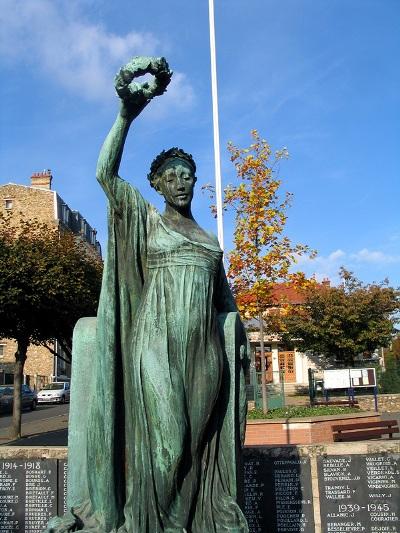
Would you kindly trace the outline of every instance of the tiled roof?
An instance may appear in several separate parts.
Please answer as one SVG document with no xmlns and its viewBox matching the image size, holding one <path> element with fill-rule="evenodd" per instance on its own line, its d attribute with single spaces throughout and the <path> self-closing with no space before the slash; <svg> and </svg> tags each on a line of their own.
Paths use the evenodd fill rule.
<svg viewBox="0 0 400 533">
<path fill-rule="evenodd" d="M 305 302 L 305 292 L 289 284 L 281 283 L 283 284 L 276 284 L 273 289 L 273 300 L 276 304 L 283 303 L 297 304 L 301 304 Z"/>
</svg>

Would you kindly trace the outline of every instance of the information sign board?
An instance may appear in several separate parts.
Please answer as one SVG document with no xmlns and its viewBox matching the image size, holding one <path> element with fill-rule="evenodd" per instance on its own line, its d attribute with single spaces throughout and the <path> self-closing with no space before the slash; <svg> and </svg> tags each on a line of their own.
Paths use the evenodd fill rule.
<svg viewBox="0 0 400 533">
<path fill-rule="evenodd" d="M 350 385 L 352 388 L 365 387 L 372 387 L 376 386 L 376 373 L 375 368 L 353 369 L 355 368 L 349 370 L 350 376 Z"/>
<path fill-rule="evenodd" d="M 349 369 L 335 369 L 333 370 L 324 370 L 324 389 L 328 390 L 333 389 L 346 389 L 350 387 L 350 380 Z"/>
<path fill-rule="evenodd" d="M 364 387 L 372 387 L 376 386 L 376 375 L 375 368 L 363 368 L 361 369 L 351 368 L 344 369 L 324 370 L 324 390 L 339 389 L 344 389 Z"/>
</svg>

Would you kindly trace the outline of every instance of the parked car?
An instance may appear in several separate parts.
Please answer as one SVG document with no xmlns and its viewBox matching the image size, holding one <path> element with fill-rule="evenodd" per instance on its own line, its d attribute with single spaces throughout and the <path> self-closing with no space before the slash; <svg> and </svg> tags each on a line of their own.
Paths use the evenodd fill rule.
<svg viewBox="0 0 400 533">
<path fill-rule="evenodd" d="M 37 394 L 38 403 L 64 403 L 70 400 L 70 384 L 67 382 L 55 382 L 47 385 Z"/>
<path fill-rule="evenodd" d="M 0 412 L 8 412 L 12 411 L 13 407 L 13 403 L 14 389 L 13 385 L 4 385 L 0 387 Z M 22 393 L 21 397 L 22 401 L 22 409 L 28 408 L 32 410 L 36 409 L 38 401 L 36 392 L 30 389 L 28 385 L 22 384 Z"/>
</svg>

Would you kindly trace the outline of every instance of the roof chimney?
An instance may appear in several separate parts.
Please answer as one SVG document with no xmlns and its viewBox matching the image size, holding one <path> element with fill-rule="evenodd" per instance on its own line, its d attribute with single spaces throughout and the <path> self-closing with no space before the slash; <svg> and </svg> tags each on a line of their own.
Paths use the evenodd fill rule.
<svg viewBox="0 0 400 533">
<path fill-rule="evenodd" d="M 37 172 L 32 174 L 30 180 L 31 178 L 31 186 L 35 188 L 49 189 L 50 191 L 51 187 L 51 184 L 53 177 L 50 169 L 46 170 L 42 171 L 44 172 Z"/>
<path fill-rule="evenodd" d="M 326 287 L 330 287 L 330 282 L 329 278 L 324 278 L 321 283 L 322 285 Z"/>
</svg>

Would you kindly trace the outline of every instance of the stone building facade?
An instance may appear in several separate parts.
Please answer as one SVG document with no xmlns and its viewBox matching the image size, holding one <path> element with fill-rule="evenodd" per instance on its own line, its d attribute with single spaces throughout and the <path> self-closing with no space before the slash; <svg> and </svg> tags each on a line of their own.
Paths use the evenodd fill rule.
<svg viewBox="0 0 400 533">
<path fill-rule="evenodd" d="M 58 227 L 71 231 L 82 239 L 92 253 L 101 257 L 101 248 L 96 236 L 96 232 L 79 212 L 70 208 L 51 186 L 53 177 L 50 170 L 35 173 L 31 176 L 29 185 L 25 185 L 10 183 L 0 185 L 0 214 L 12 214 L 10 220 L 18 224 L 22 219 L 29 220 L 36 220 L 41 223 L 53 224 Z M 54 381 L 68 379 L 70 375 L 70 365 L 62 360 L 63 354 L 55 338 L 51 346 L 61 357 L 56 357 L 44 347 L 29 345 L 24 371 L 24 381 L 33 388 L 39 390 L 47 383 Z M 16 349 L 16 343 L 10 339 L 0 339 L 0 384 L 12 383 L 13 379 L 14 356 Z"/>
</svg>

